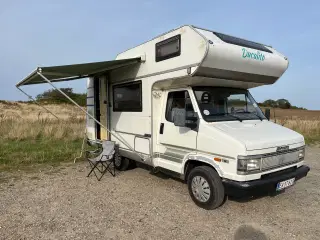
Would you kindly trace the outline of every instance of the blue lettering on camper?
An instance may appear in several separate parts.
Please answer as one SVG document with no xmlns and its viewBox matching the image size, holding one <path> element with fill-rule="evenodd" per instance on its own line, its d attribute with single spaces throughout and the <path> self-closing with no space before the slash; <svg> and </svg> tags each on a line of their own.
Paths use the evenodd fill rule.
<svg viewBox="0 0 320 240">
<path fill-rule="evenodd" d="M 251 52 L 244 48 L 242 48 L 242 57 L 245 58 L 249 58 L 254 59 L 260 61 L 264 61 L 265 57 L 264 54 L 258 51 L 254 53 L 255 52 Z"/>
</svg>

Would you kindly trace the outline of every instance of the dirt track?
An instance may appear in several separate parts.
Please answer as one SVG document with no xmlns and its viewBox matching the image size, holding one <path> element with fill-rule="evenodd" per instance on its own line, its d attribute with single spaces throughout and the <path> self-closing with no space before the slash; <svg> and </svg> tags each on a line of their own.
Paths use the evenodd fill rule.
<svg viewBox="0 0 320 240">
<path fill-rule="evenodd" d="M 179 181 L 173 179 L 151 174 L 146 170 L 139 168 L 121 173 L 116 177 L 106 176 L 98 183 L 94 177 L 88 179 L 85 176 L 87 172 L 86 164 L 82 162 L 64 168 L 58 171 L 54 169 L 39 173 L 28 174 L 17 180 L 12 179 L 5 173 L 0 173 L 0 177 L 4 178 L 0 184 L 0 239 L 238 239 L 319 239 L 320 233 L 320 148 L 307 148 L 307 164 L 312 168 L 307 178 L 303 179 L 284 193 L 274 197 L 265 197 L 245 202 L 230 200 L 217 210 L 209 211 L 198 208 L 189 197 L 186 185 Z"/>
</svg>

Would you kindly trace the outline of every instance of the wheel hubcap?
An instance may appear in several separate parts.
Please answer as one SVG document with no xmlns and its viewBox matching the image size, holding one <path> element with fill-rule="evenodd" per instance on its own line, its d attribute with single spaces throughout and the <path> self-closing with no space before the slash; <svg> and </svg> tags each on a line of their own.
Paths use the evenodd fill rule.
<svg viewBox="0 0 320 240">
<path fill-rule="evenodd" d="M 205 202 L 208 201 L 209 197 L 210 197 L 211 193 L 210 187 L 208 183 L 203 177 L 199 176 L 194 176 L 196 177 L 193 177 L 191 186 L 194 197 L 201 202 Z"/>
</svg>

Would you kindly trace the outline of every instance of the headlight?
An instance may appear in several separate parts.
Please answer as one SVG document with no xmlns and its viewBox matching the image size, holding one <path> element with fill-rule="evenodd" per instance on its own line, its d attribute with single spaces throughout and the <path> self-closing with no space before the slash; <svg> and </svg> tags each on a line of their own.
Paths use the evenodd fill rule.
<svg viewBox="0 0 320 240">
<path fill-rule="evenodd" d="M 298 155 L 299 161 L 300 161 L 304 160 L 305 154 L 305 148 L 303 148 L 299 150 Z"/>
<path fill-rule="evenodd" d="M 261 162 L 261 158 L 255 159 L 251 159 L 247 157 L 239 156 L 238 159 L 238 174 L 243 174 L 252 173 L 252 172 L 260 170 Z"/>
</svg>

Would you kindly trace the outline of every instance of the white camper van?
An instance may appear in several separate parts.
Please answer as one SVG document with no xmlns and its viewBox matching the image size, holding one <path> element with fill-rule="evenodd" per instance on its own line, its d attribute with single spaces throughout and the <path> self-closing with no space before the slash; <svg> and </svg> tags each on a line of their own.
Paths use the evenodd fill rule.
<svg viewBox="0 0 320 240">
<path fill-rule="evenodd" d="M 250 93 L 248 89 L 275 83 L 289 66 L 287 58 L 270 46 L 234 37 L 213 31 L 192 26 L 182 26 L 159 36 L 136 47 L 120 53 L 114 61 L 75 65 L 39 68 L 16 86 L 37 83 L 58 81 L 89 77 L 88 83 L 87 110 L 89 114 L 87 120 L 87 137 L 93 141 L 107 139 L 116 141 L 119 146 L 120 158 L 115 161 L 118 169 L 125 170 L 131 161 L 138 161 L 186 180 L 191 197 L 198 206 L 208 209 L 218 208 L 228 194 L 240 196 L 254 193 L 258 191 L 280 191 L 292 185 L 301 178 L 306 176 L 310 168 L 304 164 L 305 144 L 303 136 L 291 130 L 269 121 L 270 112 L 263 113 Z M 44 76 L 45 81 L 40 79 Z"/>
</svg>

